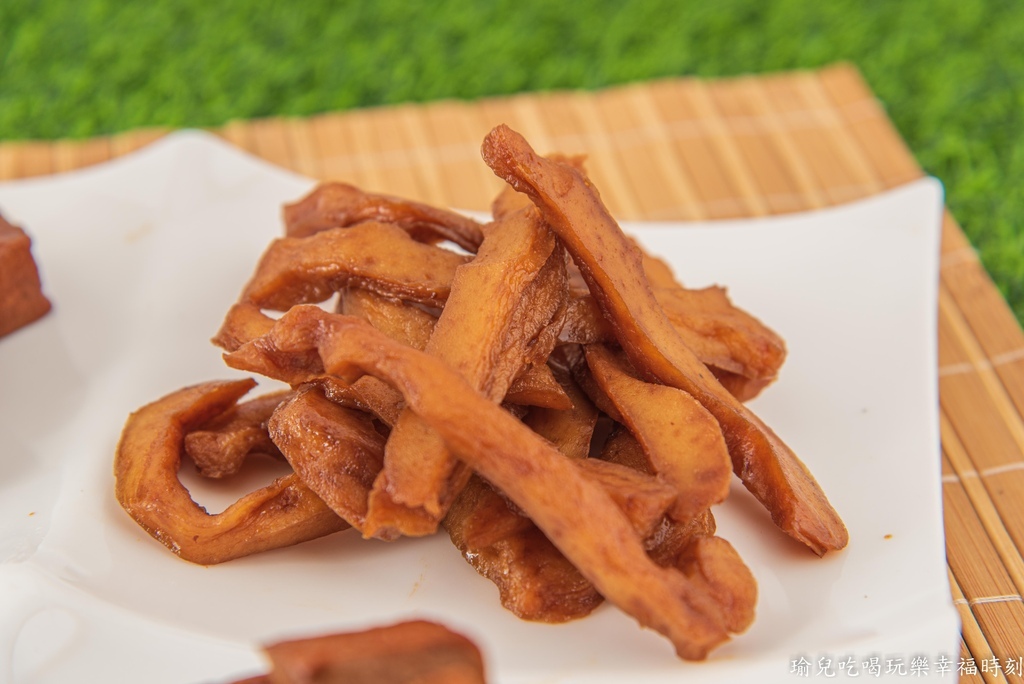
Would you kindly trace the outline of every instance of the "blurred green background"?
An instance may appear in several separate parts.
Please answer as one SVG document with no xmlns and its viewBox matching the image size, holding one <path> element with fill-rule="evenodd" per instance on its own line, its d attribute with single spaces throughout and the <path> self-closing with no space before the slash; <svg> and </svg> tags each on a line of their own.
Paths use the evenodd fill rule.
<svg viewBox="0 0 1024 684">
<path fill-rule="evenodd" d="M 592 88 L 657 77 L 689 75 L 712 77 L 820 66 L 846 59 L 859 67 L 925 169 L 946 183 L 949 204 L 1020 320 L 1024 315 L 1024 1 L 919 0 L 893 1 L 840 0 L 596 1 L 575 4 L 533 0 L 478 2 L 329 2 L 321 0 L 298 2 L 119 2 L 108 0 L 0 0 L 0 140 L 92 136 L 143 126 L 215 126 L 232 119 L 282 114 L 298 115 L 363 106 L 451 97 L 466 98 L 539 89 Z"/>
</svg>

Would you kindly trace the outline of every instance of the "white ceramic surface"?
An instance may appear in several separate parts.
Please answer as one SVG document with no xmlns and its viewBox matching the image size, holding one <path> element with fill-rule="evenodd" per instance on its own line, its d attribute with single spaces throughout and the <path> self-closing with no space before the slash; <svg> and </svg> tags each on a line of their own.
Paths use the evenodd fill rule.
<svg viewBox="0 0 1024 684">
<path fill-rule="evenodd" d="M 736 545 L 759 581 L 758 617 L 753 627 L 700 664 L 679 662 L 667 641 L 607 605 L 580 622 L 554 626 L 521 622 L 500 608 L 493 587 L 471 570 L 445 538 L 366 543 L 351 532 L 210 568 L 195 566 L 177 559 L 130 521 L 113 499 L 112 454 L 129 412 L 179 387 L 208 379 L 236 377 L 209 341 L 269 241 L 280 233 L 280 206 L 309 190 L 311 182 L 252 158 L 203 133 L 181 131 L 133 155 L 95 168 L 53 177 L 0 184 L 0 211 L 29 230 L 54 312 L 0 342 L 0 682 L 217 682 L 260 670 L 259 642 L 323 631 L 353 629 L 416 616 L 442 620 L 480 643 L 496 683 L 798 681 L 792 663 L 804 657 L 816 679 L 823 658 L 860 663 L 874 656 L 887 660 L 924 658 L 957 657 L 959 627 L 946 580 L 941 509 L 936 376 L 936 297 L 941 188 L 930 178 L 863 202 L 803 215 L 751 221 L 625 226 L 651 250 L 667 258 L 687 285 L 725 284 L 737 304 L 753 312 L 785 337 L 790 355 L 779 379 L 753 407 L 805 460 L 849 526 L 849 549 L 818 559 L 781 534 L 740 486 L 717 511 L 720 533 Z M 196 483 L 196 498 L 215 509 L 236 495 Z"/>
</svg>

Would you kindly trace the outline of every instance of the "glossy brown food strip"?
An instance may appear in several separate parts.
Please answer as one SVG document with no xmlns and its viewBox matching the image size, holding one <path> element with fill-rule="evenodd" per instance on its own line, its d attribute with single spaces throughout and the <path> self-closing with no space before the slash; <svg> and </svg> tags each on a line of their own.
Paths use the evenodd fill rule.
<svg viewBox="0 0 1024 684">
<path fill-rule="evenodd" d="M 642 267 L 656 299 L 687 345 L 705 364 L 755 380 L 765 381 L 763 386 L 775 379 L 786 357 L 785 342 L 780 336 L 752 315 L 732 303 L 723 287 L 714 286 L 698 289 L 685 288 L 677 279 L 670 266 L 663 260 L 645 251 L 637 244 L 641 257 Z"/>
<path fill-rule="evenodd" d="M 418 241 L 427 242 L 450 241 L 471 252 L 475 252 L 483 238 L 481 224 L 461 214 L 412 201 L 364 191 L 351 185 L 339 182 L 324 182 L 297 202 L 285 205 L 283 212 L 286 234 L 291 237 L 304 237 L 333 228 L 348 227 L 369 221 L 397 225 Z"/>
<path fill-rule="evenodd" d="M 651 561 L 628 519 L 601 486 L 585 475 L 565 456 L 500 407 L 477 393 L 462 377 L 441 360 L 390 340 L 363 321 L 326 312 L 315 306 L 295 306 L 281 318 L 269 334 L 224 357 L 229 365 L 286 381 L 308 357 L 309 350 L 318 350 L 325 371 L 348 381 L 368 372 L 396 386 L 402 393 L 409 407 L 438 432 L 453 452 L 524 511 L 562 553 L 603 596 L 642 624 L 667 636 L 683 659 L 704 659 L 711 649 L 729 639 L 721 606 L 681 572 L 660 567 Z"/>
<path fill-rule="evenodd" d="M 238 404 L 185 436 L 185 450 L 201 476 L 212 478 L 221 478 L 235 474 L 239 471 L 248 455 L 259 453 L 279 458 L 283 458 L 267 431 L 267 423 L 276 408 L 286 399 L 291 396 L 291 392 L 283 391 L 266 394 Z"/>
<path fill-rule="evenodd" d="M 602 600 L 598 592 L 537 528 L 530 519 L 511 506 L 502 496 L 477 477 L 473 477 L 453 505 L 443 523 L 454 544 L 477 572 L 497 585 L 502 605 L 522 619 L 546 622 L 564 622 L 588 615 Z M 666 510 L 675 501 L 675 492 L 652 477 L 613 463 L 588 459 L 576 459 L 583 474 L 604 488 L 627 517 L 640 538 L 646 537 L 656 529 Z"/>
<path fill-rule="evenodd" d="M 678 568 L 697 583 L 702 583 L 723 607 L 730 632 L 742 632 L 752 623 L 756 606 L 757 586 L 755 579 L 747 566 L 729 543 L 715 536 L 716 522 L 709 508 L 686 520 L 680 521 L 667 517 L 662 518 L 656 529 L 644 540 L 649 556 L 658 566 Z M 638 442 L 628 430 L 620 429 L 607 440 L 601 453 L 601 458 L 625 466 L 647 470 L 647 458 Z"/>
<path fill-rule="evenodd" d="M 375 428 L 369 415 L 337 404 L 327 399 L 319 387 L 307 386 L 281 405 L 274 413 L 268 424 L 270 435 L 302 482 L 316 493 L 336 514 L 361 532 L 365 521 L 369 491 L 382 465 L 385 437 Z"/>
<path fill-rule="evenodd" d="M 556 341 L 557 325 L 552 330 L 552 323 L 562 312 L 567 294 L 563 253 L 533 207 L 507 216 L 491 227 L 475 258 L 456 271 L 451 292 L 425 349 L 460 373 L 474 389 L 497 404 L 503 400 L 514 379 L 532 365 L 543 366 Z M 407 410 L 395 425 L 386 446 L 384 467 L 374 489 L 397 503 L 413 509 L 422 508 L 439 523 L 470 474 L 446 448 L 442 439 L 416 414 Z"/>
<path fill-rule="evenodd" d="M 262 312 L 259 306 L 245 302 L 239 302 L 230 307 L 219 329 L 212 339 L 213 344 L 228 352 L 234 351 L 245 343 L 266 334 L 272 328 L 274 320 Z"/>
<path fill-rule="evenodd" d="M 572 405 L 565 409 L 557 409 L 545 407 L 532 407 L 522 421 L 535 432 L 546 439 L 562 453 L 571 458 L 583 459 L 588 456 L 598 415 L 597 409 L 573 379 L 567 369 L 554 364 L 552 372 L 570 400 Z"/>
<path fill-rule="evenodd" d="M 731 632 L 744 632 L 754 621 L 757 598 L 757 586 L 754 576 L 730 543 L 721 537 L 696 534 L 690 544 L 685 545 L 675 562 L 675 566 L 694 582 L 705 587 L 705 591 L 714 598 L 718 605 L 723 606 L 727 629 Z"/>
<path fill-rule="evenodd" d="M 651 535 L 662 518 L 671 508 L 679 495 L 674 488 L 653 476 L 613 462 L 589 458 L 577 461 L 578 467 L 582 469 L 585 475 L 599 483 L 609 494 L 630 521 L 638 537 L 644 539 Z"/>
<path fill-rule="evenodd" d="M 21 229 L 9 223 L 0 215 L 0 338 L 39 319 L 51 309 L 51 303 L 42 292 L 38 269 L 31 252 L 31 241 L 27 234 Z"/>
<path fill-rule="evenodd" d="M 270 680 L 274 684 L 485 684 L 486 678 L 482 656 L 473 641 L 437 623 L 417 620 L 352 632 L 285 641 L 265 646 L 264 650 L 271 664 Z"/>
<path fill-rule="evenodd" d="M 305 372 L 294 376 L 290 382 L 294 386 L 310 383 L 316 384 L 333 401 L 347 407 L 356 408 L 372 413 L 386 425 L 391 426 L 397 420 L 401 410 L 401 394 L 376 378 L 365 377 L 350 385 L 324 375 L 317 355 L 312 353 L 304 366 Z M 255 304 L 242 302 L 232 305 L 212 342 L 229 353 L 245 343 L 259 337 L 272 329 L 274 320 L 261 311 Z"/>
<path fill-rule="evenodd" d="M 401 228 L 382 223 L 365 223 L 351 228 L 329 230 L 303 238 L 280 238 L 274 241 L 264 253 L 253 276 L 242 295 L 243 300 L 267 309 L 284 311 L 294 304 L 324 302 L 347 285 L 356 285 L 394 297 L 439 307 L 447 298 L 455 269 L 467 261 L 467 257 L 442 248 L 415 242 Z"/>
<path fill-rule="evenodd" d="M 672 488 L 657 480 L 654 476 L 617 463 L 604 460 L 582 458 L 574 459 L 584 475 L 601 485 L 630 521 L 638 537 L 645 538 L 654 533 L 661 520 L 676 498 L 676 493 Z M 460 516 L 446 516 L 446 525 L 457 524 L 464 540 L 471 552 L 476 552 L 533 525 L 529 518 L 509 504 L 499 493 L 492 490 L 493 497 L 475 496 L 478 509 L 460 506 Z"/>
<path fill-rule="evenodd" d="M 709 369 L 722 386 L 739 401 L 744 402 L 751 400 L 760 394 L 763 389 L 772 383 L 774 379 L 759 379 L 746 377 L 740 374 L 730 372 L 709 365 Z"/>
<path fill-rule="evenodd" d="M 750 314 L 732 304 L 724 288 L 710 287 L 694 290 L 684 288 L 677 280 L 671 268 L 665 261 L 646 252 L 631 240 L 640 252 L 643 268 L 656 298 L 685 343 L 704 364 L 708 366 L 726 389 L 741 401 L 749 401 L 775 380 L 786 356 L 785 342 L 781 337 Z M 560 338 L 563 343 L 588 344 L 614 340 L 614 331 L 591 296 L 576 265 L 570 262 L 571 294 Z M 492 210 L 496 216 L 533 203 L 528 196 L 506 185 L 494 202 Z M 583 171 L 581 159 L 573 159 L 572 166 Z"/>
<path fill-rule="evenodd" d="M 731 478 L 731 462 L 720 427 L 711 414 L 685 391 L 664 385 L 645 382 L 634 377 L 627 361 L 600 344 L 585 347 L 587 364 L 596 383 L 614 405 L 624 424 L 632 431 L 659 477 L 674 488 L 679 496 L 671 514 L 678 520 L 686 520 L 727 498 Z"/>
<path fill-rule="evenodd" d="M 529 198 L 518 192 L 510 186 L 505 185 L 494 199 L 491 206 L 492 215 L 496 219 L 506 216 L 527 207 L 531 206 L 532 202 Z M 571 165 L 583 172 L 584 167 L 585 155 L 565 155 L 557 153 L 551 157 Z"/>
<path fill-rule="evenodd" d="M 549 367 L 542 362 L 525 367 L 512 381 L 504 397 L 505 403 L 518 405 L 526 407 L 536 407 L 554 410 L 568 410 L 572 408 L 572 401 L 562 386 L 555 378 Z"/>
<path fill-rule="evenodd" d="M 483 145 L 483 158 L 496 174 L 533 199 L 580 268 L 599 307 L 612 324 L 618 341 L 637 370 L 667 385 L 687 391 L 706 407 L 721 425 L 737 476 L 770 513 L 776 525 L 819 555 L 846 546 L 849 533 L 809 470 L 769 427 L 727 391 L 686 346 L 656 300 L 645 277 L 639 252 L 615 222 L 588 181 L 572 167 L 539 157 L 521 136 L 503 125 L 488 133 Z"/>
<path fill-rule="evenodd" d="M 439 314 L 438 310 L 427 310 L 415 304 L 360 288 L 346 288 L 341 295 L 338 312 L 365 320 L 391 338 L 422 350 L 426 347 L 435 326 Z"/>
<path fill-rule="evenodd" d="M 775 379 L 785 357 L 785 347 L 774 333 L 750 315 L 733 306 L 720 288 L 707 288 L 700 290 L 653 288 L 654 295 L 680 337 L 693 353 L 719 377 L 728 377 L 732 381 L 727 387 L 741 402 L 752 398 Z M 568 304 L 565 323 L 560 333 L 560 342 L 567 344 L 590 344 L 615 340 L 615 331 L 590 294 L 575 293 Z"/>
<path fill-rule="evenodd" d="M 293 474 L 280 478 L 269 485 L 244 496 L 219 514 L 211 515 L 193 501 L 177 477 L 185 434 L 230 409 L 256 383 L 249 379 L 206 383 L 182 389 L 139 409 L 129 417 L 116 450 L 114 469 L 116 498 L 128 514 L 151 535 L 183 559 L 205 565 L 214 564 L 271 549 L 292 545 L 344 529 L 349 526 Z"/>
<path fill-rule="evenodd" d="M 629 467 L 648 474 L 654 474 L 654 469 L 639 442 L 627 428 L 620 424 L 616 424 L 610 431 L 606 439 L 597 449 L 596 457 L 605 460 Z"/>
<path fill-rule="evenodd" d="M 779 336 L 753 316 L 732 304 L 724 288 L 713 286 L 700 289 L 657 287 L 653 289 L 654 296 L 683 340 L 705 364 L 753 379 L 770 381 L 775 379 L 786 357 L 785 343 Z"/>
<path fill-rule="evenodd" d="M 477 572 L 496 586 L 502 606 L 521 619 L 549 623 L 562 623 L 589 615 L 603 600 L 598 591 L 528 518 L 509 507 L 506 500 L 478 477 L 472 477 L 443 521 L 453 543 Z"/>
<path fill-rule="evenodd" d="M 340 312 L 362 318 L 392 338 L 421 350 L 426 347 L 437 321 L 438 313 L 430 312 L 411 302 L 402 301 L 357 288 L 344 290 L 340 303 Z M 567 410 L 573 404 L 545 364 L 535 364 L 527 367 L 514 379 L 505 396 L 507 403 Z"/>
</svg>

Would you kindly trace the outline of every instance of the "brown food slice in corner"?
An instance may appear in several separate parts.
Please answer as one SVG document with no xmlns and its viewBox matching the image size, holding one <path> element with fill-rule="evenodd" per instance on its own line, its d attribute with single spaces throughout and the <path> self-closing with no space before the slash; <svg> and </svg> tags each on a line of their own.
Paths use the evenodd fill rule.
<svg viewBox="0 0 1024 684">
<path fill-rule="evenodd" d="M 9 223 L 0 215 L 0 338 L 41 318 L 51 309 L 51 302 L 43 295 L 37 266 L 31 254 L 31 241 L 27 234 L 21 229 Z"/>
<path fill-rule="evenodd" d="M 617 340 L 638 372 L 667 385 L 687 391 L 714 416 L 722 428 L 736 474 L 772 516 L 775 525 L 820 555 L 848 544 L 848 530 L 807 468 L 775 433 L 721 385 L 708 368 L 687 347 L 657 301 L 646 278 L 638 249 L 622 232 L 601 201 L 596 189 L 574 167 L 538 156 L 522 136 L 502 124 L 487 134 L 482 147 L 483 158 L 496 174 L 518 190 L 531 197 L 576 262 L 602 312 L 612 324 Z"/>
<path fill-rule="evenodd" d="M 275 684 L 486 684 L 484 661 L 479 650 L 471 640 L 437 623 L 416 620 L 357 631 L 285 641 L 265 646 L 264 650 L 271 665 L 271 672 L 264 678 L 255 678 L 247 681 Z"/>
</svg>

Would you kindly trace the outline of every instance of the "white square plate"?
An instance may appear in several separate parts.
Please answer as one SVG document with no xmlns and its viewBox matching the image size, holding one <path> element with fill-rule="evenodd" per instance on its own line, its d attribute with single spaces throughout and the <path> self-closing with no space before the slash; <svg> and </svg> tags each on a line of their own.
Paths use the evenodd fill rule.
<svg viewBox="0 0 1024 684">
<path fill-rule="evenodd" d="M 936 375 L 936 290 L 941 188 L 930 178 L 863 202 L 802 215 L 701 225 L 626 225 L 652 251 L 666 257 L 687 285 L 725 284 L 735 301 L 784 335 L 790 354 L 780 378 L 753 407 L 802 456 L 850 528 L 850 547 L 820 560 L 781 534 L 740 486 L 716 512 L 721 535 L 733 543 L 758 577 L 760 594 L 756 624 L 702 663 L 680 662 L 667 641 L 609 606 L 568 626 L 522 623 L 499 607 L 493 585 L 478 577 L 443 536 L 392 543 L 365 542 L 352 532 L 206 569 L 179 560 L 134 524 L 113 499 L 112 457 L 122 427 L 129 412 L 180 387 L 209 379 L 236 377 L 209 341 L 270 240 L 280 234 L 280 206 L 308 192 L 312 182 L 253 159 L 206 134 L 181 131 L 131 156 L 95 168 L 53 177 L 0 184 L 0 211 L 29 231 L 54 311 L 43 320 L 0 341 L 0 641 L 1 677 L 18 682 L 219 682 L 261 669 L 258 643 L 324 631 L 355 629 L 416 616 L 439 620 L 475 639 L 483 649 L 494 683 L 781 681 L 798 677 L 793 664 L 806 660 L 810 677 L 825 676 L 826 659 L 840 676 L 873 657 L 891 661 L 924 657 L 935 675 L 940 657 L 955 659 L 960 628 L 946 580 L 941 507 Z M 204 484 L 199 502 L 223 505 L 229 495 Z"/>
</svg>

